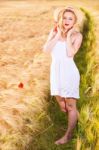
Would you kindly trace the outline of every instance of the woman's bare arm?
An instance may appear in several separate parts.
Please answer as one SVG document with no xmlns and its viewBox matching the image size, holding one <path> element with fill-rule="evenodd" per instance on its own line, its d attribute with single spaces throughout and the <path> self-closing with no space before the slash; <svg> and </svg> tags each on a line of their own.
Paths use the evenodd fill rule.
<svg viewBox="0 0 99 150">
<path fill-rule="evenodd" d="M 47 40 L 43 47 L 43 52 L 44 52 L 48 53 L 52 51 L 53 48 L 57 42 L 58 38 L 59 38 L 59 34 L 57 34 L 54 30 L 53 32 L 53 28 L 50 32 Z"/>
<path fill-rule="evenodd" d="M 67 55 L 70 57 L 72 57 L 76 54 L 80 47 L 82 42 L 83 37 L 81 33 L 79 31 L 77 34 L 76 32 L 75 41 L 72 43 L 74 44 L 72 44 L 70 36 L 68 37 L 67 44 Z"/>
</svg>

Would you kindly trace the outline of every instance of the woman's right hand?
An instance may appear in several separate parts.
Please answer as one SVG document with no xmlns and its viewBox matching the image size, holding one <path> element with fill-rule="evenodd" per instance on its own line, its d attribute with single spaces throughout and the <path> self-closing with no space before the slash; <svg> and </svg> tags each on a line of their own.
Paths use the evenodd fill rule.
<svg viewBox="0 0 99 150">
<path fill-rule="evenodd" d="M 56 35 L 57 39 L 60 39 L 61 37 L 61 31 L 59 27 L 57 25 L 57 31 Z"/>
<path fill-rule="evenodd" d="M 58 40 L 58 38 L 59 40 L 61 36 L 61 32 L 58 26 L 57 27 L 57 31 L 53 30 L 56 28 L 51 29 L 51 30 L 48 37 L 47 42 L 53 39 L 54 38 Z"/>
<path fill-rule="evenodd" d="M 54 31 L 54 28 L 51 29 L 50 33 L 46 42 L 44 45 L 43 50 L 46 52 L 50 52 L 53 48 L 56 43 L 60 38 L 61 36 L 61 32 L 58 26 L 57 28 L 57 32 Z"/>
</svg>

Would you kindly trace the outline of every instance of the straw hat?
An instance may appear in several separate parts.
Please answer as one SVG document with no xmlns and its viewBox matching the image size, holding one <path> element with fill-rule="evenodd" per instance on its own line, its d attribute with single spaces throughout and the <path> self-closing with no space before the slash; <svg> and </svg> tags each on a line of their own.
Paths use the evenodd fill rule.
<svg viewBox="0 0 99 150">
<path fill-rule="evenodd" d="M 58 22 L 59 16 L 62 10 L 65 9 L 73 11 L 77 18 L 76 27 L 79 31 L 80 30 L 83 28 L 83 24 L 85 19 L 84 13 L 79 9 L 73 6 L 68 6 L 66 7 L 62 7 L 55 9 L 54 14 L 54 21 L 57 22 Z"/>
<path fill-rule="evenodd" d="M 58 22 L 58 18 L 61 11 L 62 9 L 63 11 L 63 7 L 61 8 L 56 8 L 54 12 L 54 21 L 57 22 Z"/>
</svg>

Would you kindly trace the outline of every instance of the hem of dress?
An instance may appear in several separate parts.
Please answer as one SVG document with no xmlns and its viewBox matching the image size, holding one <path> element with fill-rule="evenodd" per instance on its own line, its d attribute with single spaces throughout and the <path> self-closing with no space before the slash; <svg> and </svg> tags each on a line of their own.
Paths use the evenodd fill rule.
<svg viewBox="0 0 99 150">
<path fill-rule="evenodd" d="M 80 99 L 80 97 L 70 96 L 64 96 L 57 94 L 51 94 L 51 96 L 60 96 L 64 98 L 69 98 L 70 99 L 71 98 L 76 99 Z"/>
</svg>

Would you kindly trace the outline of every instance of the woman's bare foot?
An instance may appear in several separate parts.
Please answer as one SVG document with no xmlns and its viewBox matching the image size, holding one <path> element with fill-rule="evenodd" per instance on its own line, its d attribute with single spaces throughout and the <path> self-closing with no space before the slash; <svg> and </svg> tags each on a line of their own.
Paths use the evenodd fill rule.
<svg viewBox="0 0 99 150">
<path fill-rule="evenodd" d="M 55 141 L 56 146 L 57 145 L 61 144 L 65 144 L 70 141 L 70 140 L 72 137 L 72 135 L 64 135 L 63 137 L 58 140 Z"/>
</svg>

